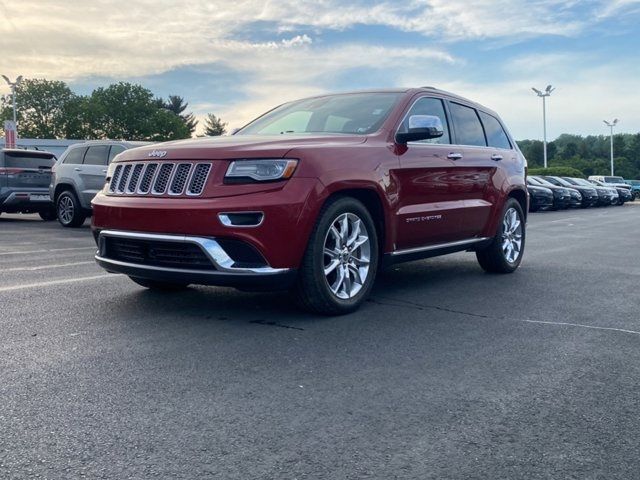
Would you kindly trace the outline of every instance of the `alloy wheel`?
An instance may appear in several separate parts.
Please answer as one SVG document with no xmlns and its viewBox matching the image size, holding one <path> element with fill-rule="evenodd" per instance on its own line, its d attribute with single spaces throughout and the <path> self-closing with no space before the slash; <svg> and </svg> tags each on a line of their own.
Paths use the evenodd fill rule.
<svg viewBox="0 0 640 480">
<path fill-rule="evenodd" d="M 67 195 L 63 195 L 58 202 L 58 215 L 61 221 L 65 224 L 70 223 L 73 219 L 75 208 L 73 200 Z"/>
<path fill-rule="evenodd" d="M 337 297 L 344 300 L 352 298 L 361 290 L 368 278 L 370 271 L 371 245 L 367 229 L 360 217 L 352 213 L 343 213 L 332 222 L 325 236 L 323 255 L 324 259 L 323 264 L 325 279 L 332 293 Z"/>
<path fill-rule="evenodd" d="M 521 253 L 523 226 L 518 213 L 515 208 L 509 208 L 506 212 L 503 219 L 502 250 L 506 260 L 510 263 L 515 263 L 518 259 Z"/>
</svg>

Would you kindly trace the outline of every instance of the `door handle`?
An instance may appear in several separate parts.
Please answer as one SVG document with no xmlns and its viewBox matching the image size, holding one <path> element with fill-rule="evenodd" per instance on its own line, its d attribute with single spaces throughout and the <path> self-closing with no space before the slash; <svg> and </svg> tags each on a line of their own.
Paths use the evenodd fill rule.
<svg viewBox="0 0 640 480">
<path fill-rule="evenodd" d="M 452 152 L 447 155 L 447 157 L 448 159 L 453 160 L 458 160 L 463 158 L 463 157 L 462 153 L 456 153 Z"/>
<path fill-rule="evenodd" d="M 78 172 L 82 171 L 82 169 L 77 167 L 73 169 Z"/>
<path fill-rule="evenodd" d="M 495 161 L 499 161 L 503 159 L 503 156 L 498 154 L 493 154 L 491 157 L 491 159 Z"/>
</svg>

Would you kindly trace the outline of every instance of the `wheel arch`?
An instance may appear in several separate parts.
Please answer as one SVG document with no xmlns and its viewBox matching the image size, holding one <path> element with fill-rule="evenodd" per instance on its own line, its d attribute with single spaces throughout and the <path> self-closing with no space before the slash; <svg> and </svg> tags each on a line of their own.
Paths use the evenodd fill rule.
<svg viewBox="0 0 640 480">
<path fill-rule="evenodd" d="M 508 198 L 513 198 L 520 204 L 526 221 L 528 214 L 528 206 L 529 202 L 528 193 L 524 190 L 517 187 L 513 189 L 508 193 Z"/>
</svg>

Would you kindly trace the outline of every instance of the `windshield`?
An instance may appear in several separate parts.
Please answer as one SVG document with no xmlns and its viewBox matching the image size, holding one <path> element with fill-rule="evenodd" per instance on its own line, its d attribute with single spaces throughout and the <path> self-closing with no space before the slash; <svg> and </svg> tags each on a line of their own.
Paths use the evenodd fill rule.
<svg viewBox="0 0 640 480">
<path fill-rule="evenodd" d="M 555 177 L 545 177 L 548 181 L 555 184 L 559 186 L 569 187 L 573 186 L 568 182 L 566 181 L 561 178 L 557 177 L 553 176 Z"/>
<path fill-rule="evenodd" d="M 327 96 L 307 99 L 285 104 L 258 118 L 237 132 L 236 135 L 268 135 L 313 133 L 366 134 L 373 133 L 379 129 L 400 97 L 401 93 L 359 93 Z"/>
<path fill-rule="evenodd" d="M 593 184 L 586 180 L 577 178 L 572 179 L 576 182 L 576 184 L 585 186 L 589 187 L 593 187 Z"/>
<path fill-rule="evenodd" d="M 533 181 L 534 181 L 536 185 L 548 187 L 555 187 L 555 185 L 539 177 L 527 177 L 529 178 Z"/>
<path fill-rule="evenodd" d="M 622 177 L 614 176 L 605 176 L 604 179 L 605 183 L 624 183 L 624 179 Z"/>
</svg>

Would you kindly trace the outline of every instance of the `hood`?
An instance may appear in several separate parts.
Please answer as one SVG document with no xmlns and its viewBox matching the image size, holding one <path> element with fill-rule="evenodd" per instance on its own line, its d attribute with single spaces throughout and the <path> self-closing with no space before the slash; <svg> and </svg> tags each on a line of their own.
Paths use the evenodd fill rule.
<svg viewBox="0 0 640 480">
<path fill-rule="evenodd" d="M 343 146 L 351 144 L 360 144 L 366 141 L 366 136 L 325 134 L 293 134 L 291 135 L 241 135 L 195 138 L 154 144 L 128 150 L 118 155 L 116 162 L 135 160 L 183 160 L 212 159 L 257 158 L 261 157 L 272 158 L 283 158 L 291 149 L 298 148 L 324 146 Z"/>
</svg>

